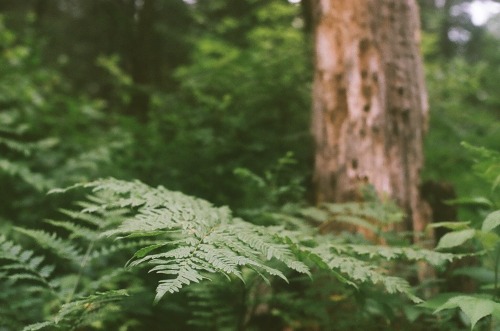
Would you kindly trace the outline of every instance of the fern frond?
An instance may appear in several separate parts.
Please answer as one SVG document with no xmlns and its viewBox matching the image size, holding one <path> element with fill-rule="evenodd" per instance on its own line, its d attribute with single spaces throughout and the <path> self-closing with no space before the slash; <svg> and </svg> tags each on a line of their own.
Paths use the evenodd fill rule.
<svg viewBox="0 0 500 331">
<path fill-rule="evenodd" d="M 377 266 L 345 254 L 340 255 L 328 244 L 310 249 L 310 253 L 314 254 L 315 257 L 321 259 L 322 265 L 326 266 L 330 269 L 338 272 L 348 280 L 348 284 L 355 286 L 360 283 L 371 283 L 375 285 L 382 285 L 388 293 L 399 293 L 403 294 L 416 303 L 423 301 L 413 294 L 410 284 L 405 280 L 398 277 L 388 276 Z"/>
<path fill-rule="evenodd" d="M 337 203 L 339 204 L 327 203 L 323 204 L 323 206 L 330 214 L 342 216 L 349 216 L 364 220 L 375 220 L 387 224 L 402 221 L 404 214 L 394 203 L 390 202 L 371 201 L 367 202 Z"/>
<path fill-rule="evenodd" d="M 68 241 L 63 239 L 59 237 L 54 233 L 51 234 L 41 230 L 36 230 L 20 228 L 16 227 L 15 230 L 28 236 L 35 240 L 40 246 L 50 251 L 59 257 L 72 262 L 72 263 L 79 264 L 83 258 L 80 250 Z"/>
<path fill-rule="evenodd" d="M 287 280 L 286 272 L 292 270 L 310 276 L 310 264 L 326 270 L 346 284 L 356 286 L 363 283 L 381 285 L 388 293 L 402 293 L 415 302 L 421 300 L 413 295 L 410 285 L 404 279 L 390 276 L 377 264 L 378 260 L 406 259 L 411 261 L 424 260 L 436 265 L 451 261 L 456 255 L 409 247 L 393 247 L 345 244 L 330 236 L 320 236 L 313 231 L 290 230 L 282 226 L 267 227 L 255 225 L 234 217 L 227 207 L 216 207 L 204 200 L 167 190 L 163 187 L 152 188 L 138 181 L 128 182 L 115 179 L 103 179 L 97 181 L 73 186 L 88 188 L 93 192 L 88 203 L 80 204 L 84 209 L 79 213 L 65 213 L 77 219 L 82 215 L 95 215 L 99 220 L 85 216 L 85 222 L 98 226 L 99 222 L 106 225 L 100 228 L 104 236 L 118 236 L 121 240 L 118 246 L 104 246 L 96 256 L 124 248 L 135 248 L 136 252 L 126 265 L 130 267 L 145 267 L 163 277 L 157 286 L 155 301 L 159 300 L 167 294 L 177 292 L 186 286 L 208 279 L 213 274 L 244 280 L 243 270 L 253 270 L 264 278 L 274 276 Z M 336 204 L 325 205 L 324 210 L 318 209 L 307 212 L 317 218 L 347 216 L 350 222 L 358 220 L 372 224 L 385 217 L 385 223 L 398 221 L 403 214 L 391 203 L 353 203 L 344 205 Z M 53 223 L 73 232 L 81 231 L 78 227 L 69 226 L 63 223 Z M 116 212 L 114 223 L 106 221 L 106 215 Z"/>
<path fill-rule="evenodd" d="M 126 182 L 112 179 L 83 184 L 81 186 L 90 188 L 98 194 L 113 195 L 109 200 L 84 208 L 83 212 L 92 213 L 112 210 L 125 207 L 136 214 L 124 220 L 117 228 L 103 232 L 107 236 L 119 235 L 126 240 L 155 237 L 155 242 L 138 250 L 128 265 L 132 267 L 141 265 L 150 266 L 150 271 L 168 276 L 158 284 L 156 302 L 166 294 L 178 291 L 184 286 L 207 279 L 207 273 L 218 273 L 229 278 L 233 276 L 243 280 L 241 270 L 245 267 L 251 268 L 264 275 L 276 276 L 286 280 L 284 273 L 274 265 L 280 262 L 282 267 L 289 268 L 304 273 L 309 273 L 309 269 L 305 264 L 298 260 L 286 244 L 271 234 L 278 230 L 258 227 L 232 217 L 230 210 L 225 207 L 215 207 L 207 201 L 167 190 L 163 187 L 153 188 L 139 182 Z"/>
<path fill-rule="evenodd" d="M 22 331 L 27 331 L 49 329 L 54 329 L 54 328 L 67 330 L 69 327 L 73 328 L 80 325 L 85 325 L 89 320 L 89 316 L 100 310 L 105 308 L 109 304 L 123 299 L 123 298 L 129 294 L 124 290 L 114 290 L 110 291 L 98 293 L 72 301 L 63 305 L 53 319 L 48 321 L 32 324 L 25 327 Z"/>
<path fill-rule="evenodd" d="M 4 271 L 6 273 L 0 273 L 0 279 L 5 278 L 14 283 L 19 280 L 29 280 L 38 282 L 48 288 L 52 289 L 52 284 L 49 279 L 55 267 L 51 265 L 41 265 L 45 258 L 42 256 L 34 256 L 33 250 L 25 250 L 19 245 L 17 245 L 10 241 L 8 241 L 6 237 L 2 235 L 0 238 L 0 260 L 5 260 L 6 263 L 0 264 L 0 271 Z"/>
<path fill-rule="evenodd" d="M 122 241 L 114 242 L 110 244 L 104 245 L 93 250 L 89 257 L 90 262 L 94 261 L 98 261 L 108 257 L 110 257 L 118 253 L 118 252 L 135 251 L 139 248 L 142 248 L 159 245 L 158 247 L 164 246 L 166 243 L 161 243 L 156 240 L 138 240 L 136 241 Z"/>
<path fill-rule="evenodd" d="M 380 258 L 387 260 L 404 259 L 411 261 L 425 261 L 435 266 L 443 265 L 443 264 L 463 257 L 463 255 L 448 253 L 444 253 L 420 248 L 406 247 L 375 246 L 371 245 L 344 245 L 344 248 L 351 251 L 357 255 L 366 256 L 371 259 Z M 337 251 L 342 250 L 339 244 L 336 248 Z"/>
<path fill-rule="evenodd" d="M 59 211 L 63 214 L 69 217 L 73 220 L 79 221 L 81 223 L 85 224 L 89 226 L 99 227 L 102 223 L 102 218 L 96 215 L 88 213 L 83 213 L 79 211 L 75 211 L 66 209 L 60 209 Z M 84 207 L 89 207 L 91 203 L 87 203 Z"/>
<path fill-rule="evenodd" d="M 28 156 L 30 154 L 31 150 L 30 146 L 27 145 L 29 144 L 19 142 L 12 139 L 10 139 L 4 138 L 0 136 L 0 145 L 4 145 L 5 146 L 9 149 L 13 151 L 15 151 L 24 155 L 24 156 Z"/>
<path fill-rule="evenodd" d="M 215 276 L 209 286 L 204 286 L 201 284 L 196 284 L 188 288 L 187 293 L 189 299 L 188 304 L 192 316 L 188 322 L 191 325 L 195 326 L 200 330 L 234 330 L 235 326 L 241 323 L 240 319 L 244 316 L 248 308 L 246 304 L 245 286 L 227 286 L 227 282 L 225 282 L 223 278 Z"/>
<path fill-rule="evenodd" d="M 70 232 L 69 239 L 77 238 L 81 238 L 86 240 L 90 242 L 94 241 L 98 239 L 100 234 L 94 230 L 92 230 L 86 227 L 80 226 L 72 222 L 67 221 L 63 221 L 47 220 L 46 222 L 52 225 L 66 230 Z"/>
<path fill-rule="evenodd" d="M 23 328 L 22 331 L 36 331 L 40 330 L 47 329 L 47 327 L 51 327 L 53 326 L 53 322 L 51 321 L 46 321 L 44 322 L 40 322 L 28 325 Z"/>
<path fill-rule="evenodd" d="M 176 278 L 160 280 L 156 290 L 156 295 L 154 301 L 157 302 L 162 299 L 165 294 L 178 292 L 183 286 L 193 283 L 198 283 L 204 279 L 208 279 L 199 272 L 200 267 L 191 265 L 190 260 L 183 260 L 178 263 L 171 263 L 167 261 L 156 260 L 152 263 L 159 263 L 159 265 L 150 270 L 161 274 L 174 275 Z"/>
<path fill-rule="evenodd" d="M 13 162 L 9 160 L 0 158 L 0 171 L 4 172 L 10 176 L 19 177 L 25 182 L 29 184 L 39 191 L 43 191 L 52 186 L 52 183 L 45 178 L 41 175 L 32 171 L 26 166 L 18 162 Z"/>
</svg>

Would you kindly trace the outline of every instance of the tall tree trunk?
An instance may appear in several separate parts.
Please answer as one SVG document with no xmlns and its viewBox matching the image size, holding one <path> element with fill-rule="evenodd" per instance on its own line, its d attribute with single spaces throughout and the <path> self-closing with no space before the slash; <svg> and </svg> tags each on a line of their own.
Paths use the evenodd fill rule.
<svg viewBox="0 0 500 331">
<path fill-rule="evenodd" d="M 131 75 L 135 85 L 128 111 L 132 115 L 136 116 L 141 122 L 146 122 L 150 104 L 150 96 L 147 90 L 153 84 L 153 76 L 155 68 L 154 58 L 154 54 L 156 50 L 154 43 L 154 29 L 155 11 L 154 6 L 155 0 L 145 0 L 142 2 L 132 2 L 135 9 L 133 42 L 131 52 Z"/>
<path fill-rule="evenodd" d="M 423 163 L 423 138 L 426 128 L 428 113 L 427 95 L 424 84 L 422 59 L 419 49 L 420 28 L 418 7 L 415 0 L 313 0 L 315 44 L 315 74 L 313 92 L 313 114 L 312 129 L 316 145 L 315 170 L 316 202 L 355 200 L 361 184 L 370 183 L 379 194 L 394 198 L 408 215 L 405 223 L 397 226 L 397 230 L 423 230 L 429 216 L 419 193 L 419 176 Z"/>
</svg>

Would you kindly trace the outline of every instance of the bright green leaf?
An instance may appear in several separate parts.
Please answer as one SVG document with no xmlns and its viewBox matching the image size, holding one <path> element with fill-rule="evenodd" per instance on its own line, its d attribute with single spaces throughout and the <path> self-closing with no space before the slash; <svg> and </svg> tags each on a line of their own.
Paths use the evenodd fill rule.
<svg viewBox="0 0 500 331">
<path fill-rule="evenodd" d="M 469 226 L 470 222 L 439 222 L 437 223 L 433 223 L 428 225 L 429 228 L 439 228 L 443 227 L 452 230 L 458 230 L 467 229 Z"/>
<path fill-rule="evenodd" d="M 449 248 L 456 247 L 461 245 L 468 240 L 474 237 L 476 231 L 472 229 L 468 229 L 464 230 L 458 231 L 448 233 L 443 236 L 440 240 L 438 244 L 437 249 Z"/>
<path fill-rule="evenodd" d="M 434 313 L 447 309 L 460 308 L 465 315 L 470 319 L 471 325 L 471 331 L 478 321 L 482 318 L 492 314 L 500 308 L 500 304 L 488 299 L 480 298 L 469 296 L 456 296 L 451 298 L 445 303 L 436 309 Z"/>
<path fill-rule="evenodd" d="M 141 258 L 145 256 L 150 252 L 155 249 L 163 246 L 167 244 L 165 243 L 161 243 L 163 244 L 156 244 L 145 247 L 137 251 L 134 255 L 134 257 L 139 258 Z"/>
<path fill-rule="evenodd" d="M 498 226 L 500 225 L 500 209 L 489 214 L 485 219 L 482 226 L 482 230 L 485 231 L 490 231 L 494 229 Z"/>
<path fill-rule="evenodd" d="M 462 198 L 451 200 L 447 200 L 446 203 L 454 205 L 471 205 L 484 206 L 490 208 L 493 206 L 493 203 L 488 199 L 484 197 L 471 197 L 469 198 Z"/>
</svg>

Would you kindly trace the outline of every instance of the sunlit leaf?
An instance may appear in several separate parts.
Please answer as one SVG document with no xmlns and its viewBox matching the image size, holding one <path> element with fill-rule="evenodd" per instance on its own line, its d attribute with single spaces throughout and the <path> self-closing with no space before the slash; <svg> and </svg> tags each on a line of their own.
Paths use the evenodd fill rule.
<svg viewBox="0 0 500 331">
<path fill-rule="evenodd" d="M 448 233 L 443 236 L 440 240 L 438 244 L 437 249 L 451 248 L 459 246 L 474 237 L 476 231 L 473 229 L 468 229 L 464 230 L 458 231 Z"/>
<path fill-rule="evenodd" d="M 489 214 L 485 219 L 482 226 L 482 230 L 485 231 L 490 231 L 494 229 L 498 226 L 500 225 L 500 209 Z"/>
<path fill-rule="evenodd" d="M 500 311 L 500 303 L 498 303 L 488 299 L 474 297 L 470 296 L 463 296 L 456 296 L 451 298 L 446 302 L 435 310 L 434 313 L 437 313 L 443 310 L 447 309 L 460 308 L 464 314 L 468 317 L 471 323 L 471 331 L 480 319 L 493 314 Z"/>
</svg>

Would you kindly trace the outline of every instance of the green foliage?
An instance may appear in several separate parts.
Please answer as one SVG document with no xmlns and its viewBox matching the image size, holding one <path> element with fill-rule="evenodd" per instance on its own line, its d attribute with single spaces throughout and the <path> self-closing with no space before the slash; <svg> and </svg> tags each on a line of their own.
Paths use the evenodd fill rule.
<svg viewBox="0 0 500 331">
<path fill-rule="evenodd" d="M 33 256 L 33 251 L 26 251 L 22 250 L 21 246 L 17 245 L 12 242 L 7 240 L 3 235 L 0 239 L 0 243 L 2 246 L 2 251 L 1 259 L 9 261 L 9 264 L 2 266 L 0 270 L 4 272 L 10 272 L 15 271 L 15 275 L 9 277 L 12 281 L 21 280 L 34 280 L 46 286 L 51 286 L 46 280 L 50 275 L 55 267 L 51 266 L 41 266 L 44 258 L 39 256 Z"/>
<path fill-rule="evenodd" d="M 124 290 L 116 290 L 118 291 L 98 292 L 93 295 L 87 297 L 83 297 L 64 304 L 61 307 L 57 314 L 54 316 L 52 321 L 41 322 L 29 325 L 22 329 L 25 331 L 30 331 L 46 329 L 50 326 L 58 329 L 67 330 L 74 330 L 76 325 L 86 325 L 94 323 L 97 320 L 102 319 L 102 315 L 113 312 L 116 307 L 110 307 L 113 302 L 120 300 L 125 296 L 127 296 L 127 292 Z"/>
<path fill-rule="evenodd" d="M 258 174 L 272 167 L 278 159 L 290 151 L 294 154 L 297 165 L 289 170 L 297 178 L 307 178 L 311 172 L 310 165 L 312 157 L 310 139 L 307 124 L 309 120 L 311 68 L 307 59 L 309 48 L 301 30 L 292 25 L 299 15 L 300 7 L 279 1 L 255 3 L 256 11 L 242 12 L 241 15 L 250 16 L 259 23 L 237 38 L 245 45 L 235 43 L 212 31 L 227 23 L 222 20 L 215 20 L 214 24 L 195 36 L 189 63 L 178 68 L 173 75 L 178 86 L 174 93 L 155 91 L 151 96 L 150 122 L 144 127 L 132 127 L 139 137 L 134 148 L 137 154 L 125 164 L 134 170 L 129 176 L 153 185 L 159 184 L 221 204 L 227 204 L 236 210 L 245 207 L 249 200 L 243 198 L 246 189 L 237 181 L 232 180 L 234 169 L 243 168 Z M 192 10 L 202 10 L 204 4 L 200 4 Z M 230 6 L 240 7 L 248 4 L 239 3 Z"/>
<path fill-rule="evenodd" d="M 123 316 L 123 307 L 114 303 L 127 293 L 122 290 L 109 289 L 116 286 L 116 282 L 134 283 L 133 279 L 122 278 L 127 272 L 122 268 L 118 267 L 111 269 L 101 268 L 108 262 L 127 251 L 150 242 L 134 242 L 127 246 L 100 239 L 102 232 L 114 227 L 117 221 L 123 219 L 123 214 L 119 209 L 112 212 L 95 212 L 91 215 L 62 211 L 72 217 L 72 221 L 49 221 L 52 225 L 65 230 L 63 234 L 49 233 L 43 230 L 34 230 L 16 227 L 17 232 L 33 239 L 38 246 L 37 251 L 44 255 L 35 256 L 32 250 L 28 250 L 2 236 L 0 246 L 2 265 L 2 292 L 8 296 L 2 295 L 1 300 L 7 300 L 0 305 L 8 310 L 7 319 L 2 319 L 0 325 L 6 327 L 10 326 L 17 330 L 24 324 L 47 318 L 53 314 L 46 322 L 31 325 L 25 330 L 54 329 L 71 330 L 83 325 L 105 325 L 111 321 L 116 324 L 116 316 Z M 105 197 L 94 196 L 91 201 L 84 204 L 87 208 L 105 201 Z M 36 295 L 36 299 L 28 299 L 23 295 L 18 296 L 15 292 Z M 43 260 L 50 261 L 50 264 L 42 264 Z M 20 311 L 27 311 L 26 315 L 18 313 Z M 129 286 L 133 290 L 135 286 Z"/>
<path fill-rule="evenodd" d="M 448 299 L 438 305 L 429 305 L 428 307 L 434 309 L 435 314 L 447 309 L 459 308 L 469 320 L 471 331 L 475 327 L 479 320 L 488 316 L 492 316 L 491 325 L 497 325 L 500 321 L 500 237 L 498 229 L 500 222 L 500 210 L 496 210 L 500 205 L 497 193 L 500 166 L 498 153 L 484 148 L 479 148 L 465 144 L 468 150 L 474 154 L 477 158 L 474 168 L 476 174 L 491 184 L 490 197 L 483 197 L 482 201 L 487 201 L 489 207 L 493 210 L 488 213 L 481 224 L 457 222 L 451 223 L 434 224 L 434 226 L 443 226 L 452 230 L 441 238 L 437 246 L 437 250 L 456 249 L 477 250 L 478 255 L 481 259 L 481 266 L 473 268 L 464 268 L 456 270 L 454 274 L 472 278 L 481 285 L 477 294 L 440 295 Z"/>
<path fill-rule="evenodd" d="M 42 305 L 53 297 L 57 287 L 57 282 L 50 279 L 55 267 L 49 264 L 44 263 L 45 257 L 36 254 L 31 250 L 25 250 L 19 245 L 9 240 L 3 235 L 0 238 L 0 314 L 1 318 L 0 327 L 6 327 L 14 329 L 19 329 L 23 324 L 33 320 L 39 319 L 43 317 L 40 310 L 34 308 Z"/>
<path fill-rule="evenodd" d="M 430 61 L 426 63 L 427 84 L 429 93 L 430 112 L 430 128 L 425 140 L 426 167 L 423 174 L 425 178 L 437 181 L 446 181 L 452 183 L 459 197 L 475 198 L 488 195 L 488 188 L 477 184 L 477 176 L 470 170 L 473 165 L 473 158 L 460 147 L 461 141 L 466 141 L 476 146 L 483 146 L 489 150 L 496 151 L 500 149 L 500 130 L 498 122 L 498 108 L 500 104 L 496 91 L 499 83 L 498 78 L 496 60 L 486 59 L 477 62 L 471 63 L 462 58 L 458 57 L 445 62 L 439 61 Z M 461 218 L 465 219 L 478 216 L 474 212 L 461 208 L 460 213 Z"/>
<path fill-rule="evenodd" d="M 50 284 L 43 293 L 51 295 L 50 307 L 55 313 L 44 322 L 31 325 L 25 330 L 35 330 L 50 327 L 69 329 L 80 326 L 113 325 L 124 325 L 127 314 L 127 300 L 138 300 L 136 295 L 147 291 L 140 269 L 147 268 L 156 281 L 156 294 L 153 300 L 163 308 L 162 299 L 186 288 L 189 296 L 214 300 L 222 300 L 225 294 L 232 296 L 244 294 L 233 310 L 222 301 L 222 308 L 213 313 L 223 326 L 229 322 L 250 326 L 256 319 L 250 309 L 267 301 L 255 300 L 258 292 L 269 293 L 278 284 L 277 279 L 288 282 L 301 274 L 314 278 L 318 272 L 338 283 L 338 287 L 360 291 L 369 283 L 390 294 L 401 294 L 415 302 L 420 301 L 406 280 L 386 274 L 390 266 L 382 267 L 379 261 L 398 260 L 425 260 L 438 265 L 453 259 L 454 255 L 407 247 L 379 247 L 368 244 L 348 244 L 331 235 L 321 235 L 302 218 L 276 214 L 275 217 L 295 217 L 295 226 L 280 225 L 266 226 L 249 223 L 233 216 L 227 207 L 216 207 L 204 200 L 192 197 L 160 187 L 153 188 L 138 181 L 130 182 L 113 179 L 104 179 L 71 187 L 84 187 L 92 191 L 87 201 L 79 204 L 82 209 L 78 212 L 62 210 L 71 220 L 47 222 L 65 234 L 51 234 L 45 231 L 18 228 L 17 232 L 32 238 L 46 253 L 60 271 L 55 275 L 50 274 L 51 269 L 39 268 L 39 258 L 31 258 L 31 253 L 7 241 L 1 246 L 3 255 L 9 257 L 6 270 L 11 270 L 5 275 L 14 285 L 16 280 L 39 279 L 42 284 Z M 185 308 L 196 309 L 190 319 L 194 325 L 200 325 L 207 315 L 207 306 L 199 303 Z M 247 290 L 241 291 L 241 285 L 229 285 L 226 280 L 240 279 Z M 133 292 L 128 298 L 122 290 L 124 282 L 130 284 L 127 293 Z M 213 279 L 214 288 L 203 280 Z M 271 303 L 279 294 L 268 297 Z M 18 267 L 22 261 L 30 267 Z M 116 237 L 119 241 L 109 240 L 109 236 Z M 123 268 L 127 255 L 131 257 Z"/>
<path fill-rule="evenodd" d="M 33 51 L 23 45 L 17 45 L 16 38 L 12 32 L 5 27 L 4 20 L 0 15 L 0 57 L 0 74 L 3 78 L 0 82 L 0 103 L 2 110 L 0 117 L 0 171 L 11 176 L 16 176 L 40 191 L 50 188 L 48 180 L 38 173 L 33 172 L 26 163 L 15 159 L 26 157 L 37 151 L 43 150 L 54 144 L 54 140 L 26 141 L 23 137 L 30 126 L 26 119 L 26 114 L 43 102 L 43 98 L 34 87 L 32 82 L 22 74 L 30 65 L 31 58 L 29 54 Z M 45 73 L 40 72 L 38 78 L 47 78 Z"/>
<path fill-rule="evenodd" d="M 426 145 L 426 178 L 452 181 L 461 197 L 453 202 L 467 207 L 459 218 L 469 221 L 440 223 L 451 231 L 440 239 L 437 252 L 410 246 L 411 233 L 389 233 L 384 230 L 404 217 L 394 203 L 366 189 L 363 203 L 306 205 L 313 150 L 308 131 L 311 71 L 309 42 L 301 27 L 307 19 L 300 11 L 307 6 L 279 0 L 146 1 L 124 2 L 75 0 L 70 3 L 17 1 L 1 4 L 0 35 L 0 187 L 0 328 L 25 330 L 154 330 L 168 326 L 182 330 L 323 330 L 458 329 L 468 315 L 472 326 L 494 329 L 498 308 L 498 183 L 498 146 L 498 40 L 482 38 L 479 28 L 428 1 L 423 1 L 424 42 L 431 107 L 431 126 Z M 426 284 L 411 288 L 419 262 L 425 261 L 441 271 L 449 261 L 470 257 L 472 251 L 477 264 L 455 269 L 439 284 L 446 285 L 458 276 L 477 281 L 477 293 L 445 293 L 419 306 L 414 306 Z M 450 43 L 445 20 L 474 33 L 466 44 Z M 370 244 L 360 234 L 330 233 L 338 225 L 362 227 L 385 245 Z M 90 191 L 81 188 L 61 195 L 43 195 L 47 189 L 88 181 Z M 457 144 L 464 140 L 489 149 L 468 146 L 478 177 L 470 171 L 471 159 Z M 127 180 L 91 181 L 109 175 Z M 232 207 L 217 207 L 192 195 Z M 440 50 L 452 50 L 444 64 Z M 190 194 L 168 191 L 158 184 Z M 74 208 L 67 204 L 84 199 Z M 478 185 L 484 179 L 492 188 Z M 137 177 L 148 185 L 130 180 Z"/>
<path fill-rule="evenodd" d="M 50 212 L 44 192 L 54 187 L 99 177 L 114 168 L 111 164 L 116 153 L 128 145 L 129 137 L 121 128 L 107 126 L 110 119 L 105 117 L 104 110 L 105 103 L 101 100 L 90 99 L 82 95 L 72 95 L 72 88 L 61 74 L 60 69 L 49 68 L 41 65 L 40 43 L 33 41 L 31 33 L 15 34 L 5 26 L 3 17 L 0 17 L 0 181 L 3 187 L 9 187 L 0 194 L 1 217 L 25 224 L 36 222 L 35 218 L 47 216 Z M 31 208 L 39 210 L 40 214 L 36 216 L 30 212 Z"/>
<path fill-rule="evenodd" d="M 172 293 L 193 282 L 197 283 L 205 278 L 204 272 L 216 272 L 243 279 L 240 268 L 250 268 L 261 274 L 268 274 L 286 279 L 282 271 L 273 267 L 267 263 L 280 263 L 288 268 L 301 273 L 309 274 L 309 268 L 296 258 L 307 258 L 335 272 L 340 272 L 355 281 L 381 283 L 392 293 L 404 293 L 414 298 L 410 291 L 410 287 L 402 280 L 383 276 L 375 272 L 376 268 L 354 258 L 338 255 L 329 244 L 309 248 L 300 246 L 301 232 L 287 231 L 285 236 L 278 235 L 282 227 L 264 229 L 233 217 L 227 208 L 215 208 L 205 201 L 167 190 L 162 187 L 153 189 L 139 182 L 126 182 L 110 179 L 82 185 L 93 188 L 93 192 L 106 191 L 115 195 L 115 200 L 110 204 L 104 204 L 100 208 L 129 207 L 137 208 L 135 216 L 127 219 L 115 229 L 105 232 L 106 235 L 119 235 L 125 238 L 153 237 L 163 239 L 161 243 L 139 249 L 129 262 L 129 266 L 148 265 L 153 267 L 149 271 L 172 276 L 161 281 L 158 287 L 156 300 L 161 299 L 167 292 Z M 345 254 L 349 250 L 339 251 Z"/>
</svg>

